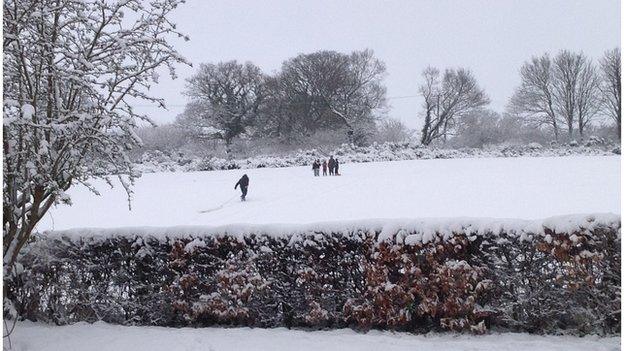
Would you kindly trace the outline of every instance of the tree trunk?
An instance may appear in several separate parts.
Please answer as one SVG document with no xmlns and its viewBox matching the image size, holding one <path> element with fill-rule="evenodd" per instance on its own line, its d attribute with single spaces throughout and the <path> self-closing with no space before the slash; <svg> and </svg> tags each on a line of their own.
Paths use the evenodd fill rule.
<svg viewBox="0 0 624 351">
<path fill-rule="evenodd" d="M 227 138 L 226 140 L 225 138 L 226 150 L 226 154 L 229 158 L 231 155 L 231 148 L 232 140 L 231 138 Z"/>
<path fill-rule="evenodd" d="M 568 118 L 567 124 L 566 122 L 568 129 L 568 139 L 570 142 L 573 138 L 573 120 L 569 120 Z"/>
<path fill-rule="evenodd" d="M 428 111 L 425 117 L 424 125 L 422 130 L 421 139 L 421 144 L 425 145 L 429 145 L 430 142 L 429 137 L 429 130 L 431 122 L 431 115 L 429 111 Z"/>
<path fill-rule="evenodd" d="M 578 127 L 579 131 L 580 139 L 583 140 L 584 132 L 584 126 L 583 122 L 582 117 L 579 116 L 579 120 Z"/>
</svg>

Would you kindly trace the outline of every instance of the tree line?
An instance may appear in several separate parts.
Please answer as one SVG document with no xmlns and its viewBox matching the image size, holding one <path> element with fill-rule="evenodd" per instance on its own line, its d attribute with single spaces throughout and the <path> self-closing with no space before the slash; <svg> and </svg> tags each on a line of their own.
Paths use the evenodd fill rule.
<svg viewBox="0 0 624 351">
<path fill-rule="evenodd" d="M 176 124 L 196 139 L 219 139 L 225 141 L 227 151 L 236 137 L 267 138 L 290 142 L 327 130 L 344 132 L 349 142 L 360 144 L 367 143 L 380 127 L 392 135 L 408 136 L 413 134 L 399 122 L 384 118 L 388 108 L 386 92 L 383 80 L 386 75 L 386 66 L 369 49 L 346 54 L 333 51 L 321 51 L 299 55 L 283 62 L 281 70 L 269 76 L 251 62 L 242 63 L 235 61 L 201 64 L 198 70 L 187 82 L 185 93 L 189 100 L 184 112 L 176 119 Z M 558 142 L 586 136 L 587 128 L 594 120 L 607 117 L 613 120 L 619 132 L 621 125 L 621 107 L 620 48 L 615 48 L 606 52 L 597 64 L 584 54 L 563 50 L 552 58 L 548 53 L 528 59 L 520 69 L 520 85 L 515 89 L 503 114 L 506 118 L 517 122 L 496 122 L 498 114 L 487 109 L 490 99 L 470 69 L 464 67 L 440 69 L 428 66 L 423 72 L 418 94 L 423 101 L 421 111 L 415 112 L 424 122 L 417 136 L 423 145 L 447 141 L 463 133 L 481 134 L 488 124 L 517 128 L 536 129 Z"/>
<path fill-rule="evenodd" d="M 552 58 L 547 53 L 533 58 L 525 63 L 520 70 L 521 83 L 510 100 L 509 109 L 511 113 L 518 115 L 536 127 L 549 129 L 557 142 L 562 137 L 560 133 L 567 133 L 567 139 L 573 139 L 577 133 L 582 139 L 585 135 L 585 129 L 593 119 L 600 115 L 609 117 L 616 123 L 619 138 L 621 131 L 621 73 L 620 50 L 617 48 L 606 52 L 597 65 L 584 54 L 563 50 Z"/>
<path fill-rule="evenodd" d="M 532 58 L 524 63 L 520 69 L 521 83 L 515 90 L 504 113 L 508 120 L 520 120 L 521 126 L 537 128 L 550 133 L 556 142 L 563 140 L 562 133 L 566 133 L 567 141 L 579 136 L 582 140 L 590 123 L 599 117 L 606 117 L 612 119 L 616 126 L 620 138 L 621 120 L 621 75 L 620 49 L 616 48 L 606 52 L 596 65 L 585 54 L 562 50 L 553 58 L 547 53 Z M 442 74 L 437 68 L 429 67 L 422 72 L 423 82 L 420 87 L 420 94 L 424 101 L 422 107 L 423 125 L 420 137 L 421 144 L 428 145 L 436 140 L 448 138 L 468 131 L 473 134 L 479 134 L 485 126 L 480 125 L 484 120 L 474 115 L 489 116 L 492 122 L 496 120 L 496 114 L 483 109 L 490 102 L 484 90 L 480 88 L 476 79 L 468 69 L 447 69 Z"/>
<path fill-rule="evenodd" d="M 279 72 L 273 75 L 266 74 L 250 62 L 242 63 L 231 61 L 214 64 L 201 64 L 197 72 L 187 82 L 185 94 L 189 99 L 184 111 L 175 122 L 197 138 L 216 138 L 224 141 L 228 150 L 234 138 L 246 134 L 258 137 L 278 138 L 287 142 L 323 130 L 343 130 L 348 136 L 350 141 L 358 143 L 365 139 L 374 124 L 382 115 L 386 106 L 386 88 L 381 82 L 386 73 L 386 67 L 369 49 L 345 54 L 333 51 L 321 51 L 309 54 L 301 54 L 284 62 Z"/>
</svg>

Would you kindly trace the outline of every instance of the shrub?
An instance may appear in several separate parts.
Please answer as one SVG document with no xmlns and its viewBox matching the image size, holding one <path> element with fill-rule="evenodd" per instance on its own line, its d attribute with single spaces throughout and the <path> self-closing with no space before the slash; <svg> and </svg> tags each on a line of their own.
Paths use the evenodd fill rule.
<svg viewBox="0 0 624 351">
<path fill-rule="evenodd" d="M 340 225 L 330 228 L 293 229 L 289 235 L 278 235 L 264 229 L 247 228 L 244 235 L 233 227 L 165 236 L 150 232 L 157 229 L 138 229 L 125 234 L 94 236 L 80 232 L 67 236 L 55 234 L 32 243 L 19 263 L 25 268 L 7 282 L 7 295 L 23 318 L 61 324 L 94 320 L 133 325 L 188 326 L 233 325 L 237 326 L 384 329 L 426 332 L 447 330 L 481 333 L 489 328 L 537 333 L 618 333 L 620 328 L 620 221 L 618 216 L 588 216 L 538 222 L 488 223 L 467 220 L 454 223 L 426 223 L 413 226 L 381 225 Z"/>
<path fill-rule="evenodd" d="M 544 147 L 536 142 L 527 145 L 511 144 L 503 144 L 481 148 L 440 149 L 427 147 L 413 143 L 405 142 L 397 143 L 387 142 L 385 143 L 374 143 L 370 146 L 358 146 L 351 144 L 343 144 L 333 149 L 325 149 L 321 148 L 301 150 L 280 156 L 259 156 L 241 159 L 225 159 L 216 157 L 211 153 L 204 153 L 198 156 L 186 156 L 180 153 L 161 152 L 157 150 L 145 153 L 137 161 L 137 168 L 143 172 L 180 171 L 204 171 L 236 169 L 268 168 L 302 166 L 310 166 L 315 159 L 328 159 L 330 155 L 339 156 L 341 163 L 354 163 L 426 159 L 473 158 L 474 157 L 523 157 L 585 155 L 609 155 L 619 152 L 619 147 L 614 149 L 613 145 L 602 142 L 593 142 L 586 145 L 574 147 L 556 145 L 549 147 Z"/>
</svg>

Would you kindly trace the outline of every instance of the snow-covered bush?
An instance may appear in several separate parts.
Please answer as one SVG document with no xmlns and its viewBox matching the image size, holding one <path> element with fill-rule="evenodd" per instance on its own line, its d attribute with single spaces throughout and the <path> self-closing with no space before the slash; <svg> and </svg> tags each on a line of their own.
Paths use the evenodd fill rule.
<svg viewBox="0 0 624 351">
<path fill-rule="evenodd" d="M 600 145 L 605 143 L 605 140 L 602 138 L 596 136 L 592 136 L 586 141 L 585 146 L 589 147 L 597 145 Z"/>
<path fill-rule="evenodd" d="M 338 157 L 341 163 L 356 163 L 426 159 L 472 158 L 485 157 L 523 157 L 585 155 L 609 155 L 615 153 L 612 145 L 593 142 L 589 145 L 573 147 L 558 146 L 550 147 L 544 147 L 536 142 L 527 145 L 505 144 L 480 148 L 439 149 L 408 142 L 396 143 L 374 143 L 369 146 L 361 147 L 350 144 L 343 144 L 331 150 L 323 151 L 319 149 L 298 150 L 290 154 L 279 156 L 272 155 L 228 160 L 210 155 L 206 156 L 167 156 L 163 157 L 163 153 L 157 151 L 147 152 L 141 160 L 137 168 L 144 172 L 179 171 L 204 171 L 233 169 L 268 168 L 300 166 L 309 166 L 316 159 L 328 159 L 330 155 Z"/>
<path fill-rule="evenodd" d="M 29 245 L 20 262 L 24 269 L 7 285 L 7 296 L 23 318 L 60 324 L 99 320 L 120 324 L 178 326 L 238 325 L 244 326 L 333 328 L 350 327 L 361 329 L 375 328 L 418 331 L 447 330 L 481 333 L 490 328 L 539 333 L 618 333 L 620 328 L 620 217 L 613 215 L 575 216 L 537 221 L 450 220 L 402 222 L 341 223 L 287 227 L 159 228 L 112 229 L 102 233 L 79 230 L 48 235 Z"/>
</svg>

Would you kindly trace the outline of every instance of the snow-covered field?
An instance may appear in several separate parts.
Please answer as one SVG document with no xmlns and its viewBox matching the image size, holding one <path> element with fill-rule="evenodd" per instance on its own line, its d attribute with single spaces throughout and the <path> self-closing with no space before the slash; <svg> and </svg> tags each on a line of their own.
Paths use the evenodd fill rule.
<svg viewBox="0 0 624 351">
<path fill-rule="evenodd" d="M 382 350 L 387 351 L 404 350 L 433 351 L 446 350 L 517 351 L 550 350 L 573 351 L 579 350 L 612 351 L 620 349 L 620 337 L 599 338 L 594 336 L 585 337 L 561 336 L 544 336 L 508 333 L 479 336 L 442 334 L 414 335 L 406 333 L 371 331 L 365 334 L 347 330 L 321 331 L 304 331 L 283 329 L 218 328 L 182 329 L 154 327 L 127 327 L 98 323 L 91 325 L 80 323 L 75 325 L 60 327 L 29 323 L 19 323 L 12 338 L 13 350 L 64 351 L 117 351 L 130 350 L 134 351 L 207 350 L 215 351 L 228 350 L 280 351 L 285 350 L 313 351 L 322 350 L 348 350 L 367 351 Z"/>
<path fill-rule="evenodd" d="M 620 156 L 573 156 L 568 157 L 535 157 L 425 160 L 348 164 L 342 164 L 339 177 L 313 177 L 310 167 L 269 168 L 225 171 L 145 174 L 137 181 L 131 211 L 128 210 L 126 195 L 121 185 L 111 189 L 103 183 L 95 183 L 103 196 L 96 196 L 82 187 L 70 190 L 74 206 L 58 206 L 38 225 L 39 230 L 97 227 L 198 225 L 218 225 L 236 223 L 303 223 L 352 219 L 447 217 L 484 217 L 538 219 L 552 216 L 577 213 L 610 212 L 620 214 Z M 249 200 L 242 204 L 238 198 L 240 192 L 233 186 L 244 172 L 250 176 Z"/>
</svg>

